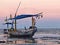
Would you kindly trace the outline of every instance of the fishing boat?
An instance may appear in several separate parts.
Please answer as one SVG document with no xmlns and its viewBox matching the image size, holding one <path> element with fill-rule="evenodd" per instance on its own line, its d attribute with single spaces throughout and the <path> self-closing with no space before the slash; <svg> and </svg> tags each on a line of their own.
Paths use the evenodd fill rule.
<svg viewBox="0 0 60 45">
<path fill-rule="evenodd" d="M 41 16 L 42 18 L 42 15 L 40 15 L 41 13 L 37 14 L 32 15 L 34 14 L 30 15 L 32 14 L 27 14 L 19 15 L 9 20 L 13 20 L 14 18 L 15 22 L 15 29 L 11 30 L 11 28 L 8 32 L 8 33 L 10 36 L 11 37 L 32 37 L 35 33 L 37 31 L 37 27 L 34 25 L 36 24 L 34 16 L 35 17 Z M 27 18 L 30 17 L 32 18 L 32 26 L 30 26 L 27 30 L 26 28 L 23 30 L 17 30 L 16 27 L 16 20 L 21 19 Z"/>
<path fill-rule="evenodd" d="M 8 30 L 10 30 L 9 27 L 9 25 L 11 25 L 11 29 L 13 29 L 13 24 L 14 24 L 12 20 L 12 22 L 8 22 L 7 17 L 6 17 L 4 25 L 6 24 L 7 25 L 7 29 L 4 29 L 4 34 L 8 34 Z"/>
<path fill-rule="evenodd" d="M 32 37 L 35 33 L 37 31 L 37 27 L 35 26 L 36 22 L 34 17 L 42 16 L 41 17 L 43 16 L 39 14 L 42 14 L 40 13 L 36 14 L 32 15 L 34 14 L 27 14 L 19 15 L 13 18 L 8 19 L 11 20 L 15 20 L 15 30 L 13 27 L 13 23 L 6 23 L 4 24 L 7 24 L 7 29 L 9 24 L 10 25 L 11 24 L 12 26 L 10 30 L 9 28 L 7 33 L 11 36 L 9 37 Z M 16 27 L 16 20 L 21 19 L 27 18 L 30 17 L 32 18 L 32 26 L 30 26 L 27 30 L 26 28 L 23 30 L 17 30 Z"/>
<path fill-rule="evenodd" d="M 12 18 L 12 16 L 10 15 L 11 18 L 8 19 L 8 20 L 14 20 L 14 23 L 15 25 L 14 26 L 15 28 L 12 28 L 8 30 L 8 33 L 10 35 L 10 37 L 32 37 L 35 33 L 37 31 L 37 27 L 35 26 L 36 23 L 35 21 L 35 18 L 34 17 L 43 17 L 42 12 L 37 14 L 21 14 L 21 15 L 17 15 L 17 12 L 21 2 L 20 2 L 18 7 L 17 10 L 16 10 L 14 18 Z M 16 23 L 18 19 L 24 19 L 24 18 L 29 18 L 30 17 L 32 18 L 32 26 L 29 27 L 28 29 L 25 28 L 24 30 L 19 30 L 16 28 Z M 13 23 L 12 23 L 12 27 L 13 27 Z M 27 25 L 29 25 L 27 24 Z M 17 15 L 17 16 L 16 15 Z"/>
</svg>

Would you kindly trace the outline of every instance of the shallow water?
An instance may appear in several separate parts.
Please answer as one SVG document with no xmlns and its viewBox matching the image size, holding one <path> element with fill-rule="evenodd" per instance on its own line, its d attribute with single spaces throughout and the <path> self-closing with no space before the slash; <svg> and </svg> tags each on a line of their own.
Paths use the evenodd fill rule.
<svg viewBox="0 0 60 45">
<path fill-rule="evenodd" d="M 56 32 L 55 30 L 55 34 L 53 30 L 52 29 L 52 34 L 50 30 L 45 32 L 46 31 L 42 31 L 36 32 L 34 36 L 32 37 L 34 38 L 10 38 L 7 34 L 3 34 L 3 30 L 0 30 L 0 41 L 5 41 L 5 43 L 0 43 L 0 45 L 60 45 L 60 32 L 58 31 Z M 48 34 L 48 32 L 49 32 L 49 33 Z"/>
</svg>

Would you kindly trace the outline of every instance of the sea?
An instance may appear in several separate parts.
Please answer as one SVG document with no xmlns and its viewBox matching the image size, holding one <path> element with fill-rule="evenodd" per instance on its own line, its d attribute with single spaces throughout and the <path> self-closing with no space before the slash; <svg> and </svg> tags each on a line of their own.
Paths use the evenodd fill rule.
<svg viewBox="0 0 60 45">
<path fill-rule="evenodd" d="M 4 30 L 2 29 L 0 29 L 0 45 L 60 45 L 60 28 L 38 28 L 37 32 L 36 32 L 32 38 L 10 38 L 8 34 L 4 34 Z"/>
</svg>

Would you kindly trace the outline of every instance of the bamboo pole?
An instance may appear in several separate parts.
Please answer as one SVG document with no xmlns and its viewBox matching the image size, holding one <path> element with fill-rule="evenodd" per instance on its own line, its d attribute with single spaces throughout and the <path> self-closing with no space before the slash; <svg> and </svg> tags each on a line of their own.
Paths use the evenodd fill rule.
<svg viewBox="0 0 60 45">
<path fill-rule="evenodd" d="M 35 25 L 35 20 L 32 16 L 32 29 Z"/>
<path fill-rule="evenodd" d="M 16 16 L 21 3 L 21 1 L 20 1 L 15 13 L 15 18 Z M 16 28 L 16 17 L 15 20 L 15 30 L 14 31 L 18 30 Z"/>
</svg>

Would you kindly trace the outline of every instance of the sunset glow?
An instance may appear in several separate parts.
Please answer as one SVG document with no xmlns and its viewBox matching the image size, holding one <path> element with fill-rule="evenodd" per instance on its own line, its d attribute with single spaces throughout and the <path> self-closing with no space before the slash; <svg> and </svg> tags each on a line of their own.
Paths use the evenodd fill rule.
<svg viewBox="0 0 60 45">
<path fill-rule="evenodd" d="M 49 17 L 53 16 L 53 18 L 55 14 L 55 16 L 59 17 L 60 15 L 60 0 L 21 0 L 21 6 L 20 7 L 18 13 L 19 11 L 18 15 L 19 14 L 21 13 L 19 12 L 26 13 L 21 11 L 23 10 L 27 11 L 27 13 L 31 12 L 32 10 L 30 9 L 34 9 L 35 12 L 33 13 L 38 13 L 40 10 L 40 12 L 43 11 L 44 13 L 48 13 L 49 16 L 47 17 Z M 20 0 L 16 1 L 18 0 L 12 0 L 14 1 L 10 0 L 4 0 L 6 1 L 2 0 L 0 2 L 0 17 L 4 17 L 1 15 L 7 16 L 11 13 L 14 14 L 17 7 L 20 1 Z M 29 10 L 27 10 L 28 7 Z M 22 9 L 21 10 L 21 8 L 22 8 Z M 24 9 L 25 8 L 27 9 Z M 58 15 L 59 16 L 57 16 L 57 15 Z"/>
<path fill-rule="evenodd" d="M 44 16 L 43 21 L 47 19 L 48 20 L 55 20 L 55 21 L 60 19 L 60 0 L 0 0 L 0 18 L 8 16 L 8 18 L 11 13 L 13 17 L 14 16 L 16 9 L 20 1 L 21 1 L 21 4 L 19 9 L 17 15 L 22 14 L 30 13 L 31 14 L 35 14 L 40 12 L 44 12 L 43 13 Z M 59 21 L 58 20 L 58 22 L 59 22 Z M 54 22 L 53 21 L 53 23 L 54 23 Z"/>
</svg>

